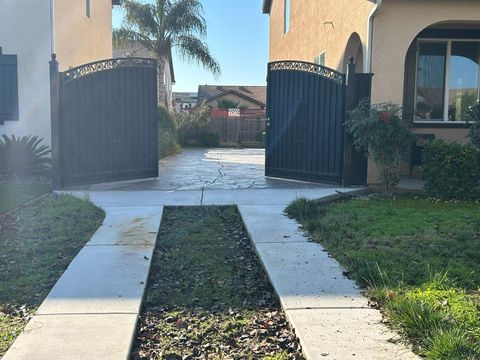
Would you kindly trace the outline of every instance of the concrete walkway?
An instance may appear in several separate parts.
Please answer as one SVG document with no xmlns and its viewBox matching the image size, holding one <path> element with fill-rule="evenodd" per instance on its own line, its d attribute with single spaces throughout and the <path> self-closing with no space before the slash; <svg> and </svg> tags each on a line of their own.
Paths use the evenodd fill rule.
<svg viewBox="0 0 480 360">
<path fill-rule="evenodd" d="M 105 210 L 106 216 L 104 223 L 75 258 L 5 356 L 2 360 L 115 360 L 128 359 L 136 331 L 136 326 L 162 212 L 164 206 L 219 205 L 237 204 L 256 249 L 285 311 L 302 344 L 303 350 L 308 359 L 410 359 L 416 357 L 407 349 L 389 341 L 394 336 L 380 323 L 381 317 L 377 310 L 371 309 L 353 282 L 345 278 L 338 263 L 327 255 L 319 244 L 312 243 L 299 231 L 296 223 L 283 215 L 283 210 L 289 202 L 299 197 L 318 199 L 336 194 L 338 190 L 346 192 L 356 189 L 335 188 L 327 185 L 269 179 L 262 176 L 262 150 L 215 149 L 186 151 L 162 161 L 160 178 L 154 180 L 103 184 L 85 187 L 69 193 L 82 197 L 88 192 L 90 199 Z"/>
<path fill-rule="evenodd" d="M 354 282 L 343 276 L 343 270 L 336 260 L 332 259 L 319 244 L 310 242 L 304 234 L 299 231 L 297 223 L 283 214 L 284 205 L 271 206 L 257 205 L 240 205 L 239 209 L 246 227 L 283 308 L 301 343 L 305 356 L 309 359 L 367 359 L 371 360 L 398 359 L 418 359 L 409 349 L 391 340 L 399 338 L 381 323 L 381 315 L 379 311 L 369 307 L 366 298 L 362 295 Z"/>
<path fill-rule="evenodd" d="M 22 333 L 4 356 L 2 360 L 91 360 L 95 359 L 110 360 L 128 359 L 146 284 L 152 255 L 163 209 L 162 206 L 135 207 L 129 206 L 105 206 L 106 217 L 103 224 L 74 259 L 39 308 Z"/>
</svg>

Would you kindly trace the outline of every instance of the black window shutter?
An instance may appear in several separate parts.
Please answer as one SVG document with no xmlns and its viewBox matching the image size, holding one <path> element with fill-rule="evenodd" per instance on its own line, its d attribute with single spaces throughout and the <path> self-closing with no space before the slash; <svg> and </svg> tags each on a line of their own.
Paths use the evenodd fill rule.
<svg viewBox="0 0 480 360">
<path fill-rule="evenodd" d="M 0 124 L 8 120 L 18 120 L 18 86 L 17 63 L 17 55 L 4 55 L 0 54 Z"/>
</svg>

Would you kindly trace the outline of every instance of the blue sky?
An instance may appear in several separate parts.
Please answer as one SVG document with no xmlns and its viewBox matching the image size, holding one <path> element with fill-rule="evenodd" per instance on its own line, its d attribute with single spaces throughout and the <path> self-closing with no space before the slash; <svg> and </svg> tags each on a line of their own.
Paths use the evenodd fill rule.
<svg viewBox="0 0 480 360">
<path fill-rule="evenodd" d="M 206 19 L 208 24 L 208 36 L 207 41 L 211 52 L 220 64 L 222 69 L 222 73 L 217 80 L 210 74 L 194 64 L 189 64 L 184 62 L 174 54 L 174 66 L 176 81 L 173 91 L 196 91 L 198 85 L 209 84 L 232 85 L 266 85 L 266 71 L 268 59 L 268 16 L 263 14 L 261 10 L 262 0 L 202 0 Z M 121 12 L 117 8 L 114 12 L 114 27 L 119 26 L 122 20 Z"/>
</svg>

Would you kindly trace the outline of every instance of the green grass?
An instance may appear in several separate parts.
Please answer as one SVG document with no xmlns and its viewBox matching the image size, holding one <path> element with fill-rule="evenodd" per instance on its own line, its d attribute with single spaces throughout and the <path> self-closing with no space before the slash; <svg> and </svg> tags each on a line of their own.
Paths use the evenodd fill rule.
<svg viewBox="0 0 480 360">
<path fill-rule="evenodd" d="M 185 207 L 165 208 L 149 279 L 135 347 L 131 359 L 166 359 L 199 358 L 218 359 L 230 358 L 241 359 L 258 358 L 276 360 L 302 359 L 296 339 L 280 309 L 279 303 L 253 250 L 237 209 L 233 206 L 213 207 Z"/>
<path fill-rule="evenodd" d="M 32 200 L 39 196 L 44 194 L 50 192 L 51 188 L 51 184 L 46 182 L 40 183 L 10 183 L 0 182 L 0 214 L 12 209 L 19 205 Z"/>
<path fill-rule="evenodd" d="M 0 357 L 5 352 L 25 325 L 29 316 L 40 304 L 71 261 L 93 234 L 103 220 L 104 212 L 89 202 L 65 195 L 48 195 L 38 201 L 0 218 Z"/>
<path fill-rule="evenodd" d="M 366 288 L 374 303 L 378 304 L 389 320 L 390 325 L 395 328 L 413 344 L 416 351 L 430 359 L 480 359 L 480 204 L 475 202 L 438 202 L 419 197 L 402 196 L 395 199 L 385 198 L 370 198 L 320 205 L 301 199 L 291 203 L 286 212 L 300 221 L 302 226 L 338 260 L 344 265 L 348 274 Z"/>
</svg>

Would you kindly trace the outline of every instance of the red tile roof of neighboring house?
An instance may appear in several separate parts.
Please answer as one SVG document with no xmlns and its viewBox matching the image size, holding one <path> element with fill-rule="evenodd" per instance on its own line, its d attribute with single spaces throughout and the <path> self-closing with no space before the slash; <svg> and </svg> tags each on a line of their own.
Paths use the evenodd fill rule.
<svg viewBox="0 0 480 360">
<path fill-rule="evenodd" d="M 205 101 L 211 101 L 220 97 L 228 93 L 233 93 L 252 102 L 256 103 L 260 106 L 264 107 L 266 102 L 266 86 L 254 86 L 220 85 L 200 85 L 198 88 L 198 96 L 197 100 L 199 104 Z"/>
</svg>

